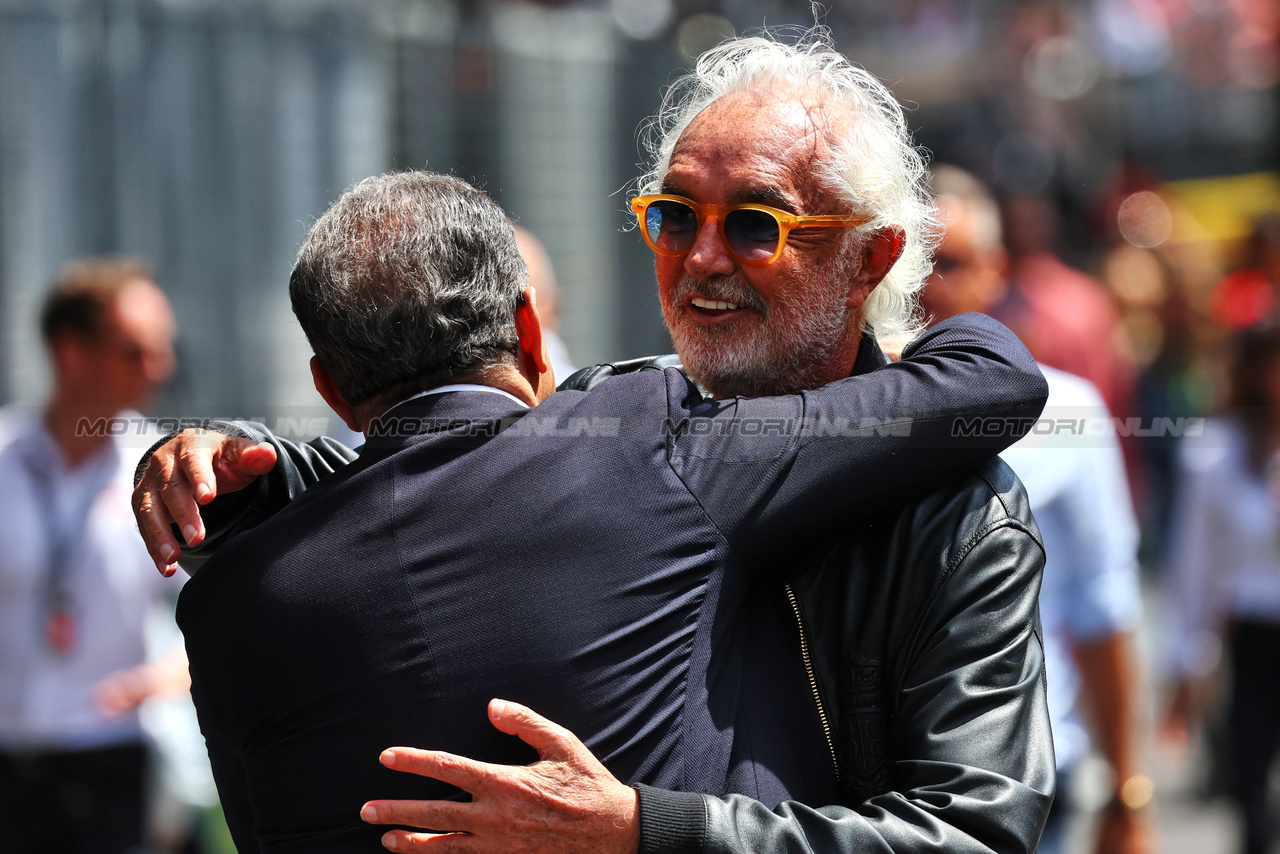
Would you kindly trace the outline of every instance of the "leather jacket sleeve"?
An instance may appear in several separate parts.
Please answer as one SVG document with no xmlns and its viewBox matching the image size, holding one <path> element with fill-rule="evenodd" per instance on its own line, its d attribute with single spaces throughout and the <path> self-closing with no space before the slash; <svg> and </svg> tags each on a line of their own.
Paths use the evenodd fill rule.
<svg viewBox="0 0 1280 854">
<path fill-rule="evenodd" d="M 182 544 L 179 565 L 193 576 L 226 540 L 238 533 L 253 528 L 282 508 L 316 482 L 356 459 L 358 454 L 336 440 L 323 436 L 304 444 L 277 437 L 264 425 L 253 422 L 210 421 L 201 425 L 205 428 L 231 437 L 271 443 L 277 453 L 277 464 L 271 471 L 240 491 L 219 496 L 201 509 L 207 532 L 206 539 L 195 548 Z M 143 455 L 135 472 L 134 483 L 139 481 L 154 451 L 178 434 L 171 433 L 158 441 Z"/>
<path fill-rule="evenodd" d="M 1055 770 L 1044 683 L 1042 642 L 1037 605 L 1044 554 L 1020 484 L 998 461 L 953 490 L 944 490 L 872 524 L 816 569 L 792 580 L 813 631 L 814 666 L 834 729 L 845 806 L 810 807 L 790 801 L 773 809 L 743 796 L 717 797 L 640 788 L 641 854 L 672 852 L 778 854 L 785 852 L 955 852 L 1029 854 L 1035 849 L 1054 794 Z"/>
</svg>

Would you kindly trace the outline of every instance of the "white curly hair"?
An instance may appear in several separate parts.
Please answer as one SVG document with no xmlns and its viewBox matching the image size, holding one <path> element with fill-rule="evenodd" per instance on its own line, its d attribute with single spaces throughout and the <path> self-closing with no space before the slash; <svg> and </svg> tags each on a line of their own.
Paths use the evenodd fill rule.
<svg viewBox="0 0 1280 854">
<path fill-rule="evenodd" d="M 853 118 L 843 138 L 830 139 L 831 162 L 817 165 L 827 187 L 870 221 L 849 236 L 860 247 L 867 232 L 882 228 L 901 229 L 905 238 L 900 258 L 865 303 L 863 320 L 879 336 L 914 336 L 922 327 L 917 295 L 931 271 L 933 252 L 941 238 L 942 226 L 928 188 L 925 155 L 913 143 L 901 104 L 878 79 L 836 50 L 828 28 L 818 26 L 802 31 L 796 40 L 783 43 L 779 31 L 764 31 L 762 35 L 731 39 L 701 54 L 693 71 L 677 80 L 665 93 L 661 107 L 642 132 L 650 168 L 638 181 L 641 193 L 659 193 L 677 141 L 696 115 L 727 94 L 777 86 L 795 86 L 819 95 L 828 106 L 844 107 Z"/>
</svg>

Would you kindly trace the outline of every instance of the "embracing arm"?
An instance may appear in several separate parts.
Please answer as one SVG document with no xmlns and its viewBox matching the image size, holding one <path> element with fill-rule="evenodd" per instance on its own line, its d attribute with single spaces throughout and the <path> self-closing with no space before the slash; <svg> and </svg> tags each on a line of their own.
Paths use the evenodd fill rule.
<svg viewBox="0 0 1280 854">
<path fill-rule="evenodd" d="M 673 469 L 734 545 L 751 549 L 768 548 L 771 541 L 786 549 L 798 541 L 824 541 L 831 530 L 849 518 L 886 509 L 923 496 L 974 470 L 1031 430 L 1045 403 L 1048 387 L 1026 348 L 1006 327 L 983 315 L 966 314 L 951 318 L 927 331 L 907 348 L 901 361 L 792 396 L 716 400 L 670 416 L 669 456 Z"/>
<path fill-rule="evenodd" d="M 571 734 L 522 707 L 508 703 L 505 723 L 489 708 L 496 725 L 531 742 L 527 731 L 540 731 L 541 763 L 514 767 L 487 765 L 447 754 L 398 748 L 384 753 L 383 762 L 395 769 L 436 777 L 472 793 L 473 801 L 374 801 L 361 815 L 372 823 L 436 828 L 437 833 L 391 830 L 383 841 L 392 851 L 465 851 L 482 854 L 512 851 L 581 854 L 609 851 L 627 854 L 749 854 L 880 852 L 884 854 L 1029 854 L 1034 851 L 1053 797 L 1055 771 L 1044 686 L 1037 603 L 1044 552 L 1035 536 L 1015 523 L 986 530 L 959 560 L 909 639 L 911 646 L 889 735 L 893 756 L 891 788 L 855 806 L 811 807 L 791 801 L 772 809 L 740 794 L 721 797 L 637 787 L 638 801 Z M 466 835 L 442 839 L 439 830 Z"/>
<path fill-rule="evenodd" d="M 225 540 L 262 522 L 311 485 L 357 458 L 353 451 L 325 436 L 304 445 L 279 438 L 263 425 L 249 422 L 212 422 L 209 426 L 184 430 L 161 440 L 143 456 L 136 470 L 133 505 L 138 525 L 153 559 L 163 574 L 171 575 L 177 563 L 193 574 Z M 185 544 L 180 547 L 174 528 L 181 532 Z"/>
<path fill-rule="evenodd" d="M 133 506 L 139 529 L 158 570 L 167 577 L 180 565 L 193 574 L 227 539 L 260 523 L 317 481 L 356 459 L 355 452 L 326 436 L 302 445 L 279 437 L 263 425 L 250 421 L 212 421 L 167 435 L 144 453 L 135 470 Z M 586 391 L 611 376 L 636 370 L 680 365 L 675 355 L 588 367 L 575 373 L 562 387 Z"/>
</svg>

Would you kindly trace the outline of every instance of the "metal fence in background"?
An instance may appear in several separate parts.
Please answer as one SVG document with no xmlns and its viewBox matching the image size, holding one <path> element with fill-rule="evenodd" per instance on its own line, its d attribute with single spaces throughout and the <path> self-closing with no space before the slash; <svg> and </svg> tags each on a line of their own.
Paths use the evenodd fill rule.
<svg viewBox="0 0 1280 854">
<path fill-rule="evenodd" d="M 74 2 L 9 2 L 0 2 L 0 400 L 37 402 L 44 392 L 47 371 L 35 324 L 39 301 L 59 266 L 70 257 L 104 253 L 142 254 L 152 259 L 179 316 L 181 367 L 162 404 L 165 413 L 258 415 L 318 403 L 305 365 L 310 352 L 288 308 L 286 284 L 294 253 L 308 225 L 334 196 L 358 179 L 391 168 L 425 167 L 475 180 L 547 244 L 564 292 L 563 335 L 580 363 L 666 349 L 654 293 L 651 258 L 626 227 L 621 189 L 635 171 L 635 126 L 656 105 L 659 88 L 677 61 L 663 42 L 656 59 L 645 52 L 638 61 L 649 97 L 619 101 L 619 63 L 628 60 L 606 9 L 395 0 L 78 0 Z"/>
<path fill-rule="evenodd" d="M 332 196 L 353 180 L 382 169 L 387 162 L 388 134 L 385 70 L 369 17 L 354 5 L 96 1 L 58 4 L 10 4 L 0 11 L 0 291 L 4 299 L 5 396 L 29 402 L 39 397 L 44 383 L 44 361 L 33 321 L 46 285 L 64 260 L 85 254 L 136 253 L 151 258 L 180 319 L 182 370 L 170 402 L 200 411 L 247 412 L 276 402 L 292 404 L 306 387 L 306 345 L 289 316 L 285 286 L 294 250 L 308 223 Z"/>
</svg>

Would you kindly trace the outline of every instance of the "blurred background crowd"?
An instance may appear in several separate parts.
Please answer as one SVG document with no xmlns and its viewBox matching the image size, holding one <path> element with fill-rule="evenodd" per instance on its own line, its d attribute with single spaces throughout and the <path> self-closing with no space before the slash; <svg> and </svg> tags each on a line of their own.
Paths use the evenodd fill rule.
<svg viewBox="0 0 1280 854">
<path fill-rule="evenodd" d="M 38 321 L 49 287 L 69 260 L 89 256 L 140 256 L 170 301 L 178 332 L 154 414 L 256 418 L 295 438 L 339 429 L 311 386 L 308 347 L 289 310 L 285 285 L 297 245 L 312 220 L 345 186 L 387 169 L 415 167 L 455 173 L 487 189 L 537 241 L 522 241 L 537 275 L 559 283 L 559 332 L 572 364 L 670 352 L 653 285 L 652 255 L 629 224 L 626 202 L 642 153 L 637 144 L 666 84 L 717 41 L 764 25 L 805 27 L 815 18 L 804 0 L 0 0 L 0 403 L 39 408 L 56 382 Z M 1021 334 L 1040 361 L 1091 381 L 1113 417 L 1138 420 L 1121 440 L 1126 478 L 1138 522 L 1145 617 L 1135 631 L 1142 699 L 1141 765 L 1154 783 L 1159 851 L 1242 851 L 1239 812 L 1217 797 L 1231 791 L 1232 668 L 1275 674 L 1280 651 L 1280 384 L 1280 347 L 1271 331 L 1280 318 L 1280 2 L 1262 0 L 828 0 L 820 16 L 846 54 L 882 78 L 908 108 L 913 132 L 935 162 L 961 166 L 991 190 L 999 205 L 1004 250 L 996 312 Z M 1225 413 L 1240 430 L 1244 474 L 1234 496 L 1255 488 L 1251 535 L 1261 545 L 1240 558 L 1240 533 L 1228 523 L 1187 544 L 1188 519 L 1212 517 L 1213 460 L 1188 461 L 1184 425 Z M 1280 723 L 1280 681 L 1264 682 L 1246 701 L 1261 716 L 1251 753 L 1263 756 L 1261 809 L 1274 815 L 1280 775 L 1266 777 Z M 187 833 L 171 809 L 168 830 L 157 838 L 172 850 L 218 850 L 217 832 Z M 1221 626 L 1260 623 L 1259 662 L 1234 659 Z M 200 811 L 213 802 L 206 782 L 173 782 L 168 798 Z M 1108 789 L 1086 765 L 1073 783 L 1086 807 L 1102 809 Z M 1214 582 L 1235 562 L 1264 577 L 1252 587 Z M 1087 808 L 1065 843 L 1082 852 L 1092 845 Z M 1189 603 L 1221 603 L 1196 615 L 1198 635 L 1187 638 Z M 948 257 L 937 276 L 961 275 L 972 258 Z M 1238 620 L 1240 599 L 1259 605 Z"/>
</svg>

